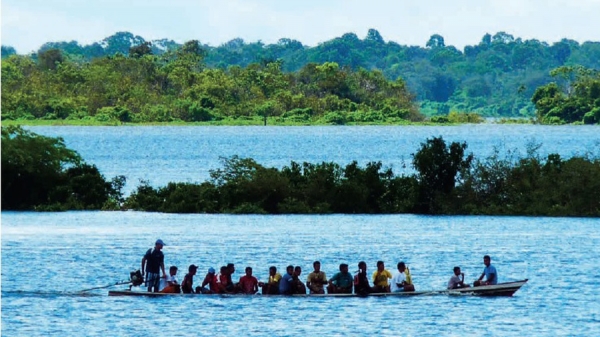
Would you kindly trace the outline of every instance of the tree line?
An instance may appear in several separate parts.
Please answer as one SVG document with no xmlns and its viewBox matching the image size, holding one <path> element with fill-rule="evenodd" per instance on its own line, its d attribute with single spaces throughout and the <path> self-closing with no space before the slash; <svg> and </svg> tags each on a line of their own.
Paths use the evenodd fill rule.
<svg viewBox="0 0 600 337">
<path fill-rule="evenodd" d="M 121 193 L 126 178 L 119 176 L 106 180 L 95 166 L 87 164 L 74 151 L 67 149 L 61 139 L 41 136 L 17 127 L 2 127 L 2 210 L 126 209 L 153 212 L 183 213 L 306 214 L 346 213 L 379 214 L 414 213 L 419 214 L 463 214 L 561 216 L 600 216 L 600 158 L 587 156 L 564 158 L 557 154 L 540 157 L 534 144 L 529 147 L 526 156 L 496 153 L 480 160 L 467 152 L 467 144 L 458 142 L 447 143 L 440 136 L 425 140 L 411 157 L 414 173 L 397 175 L 379 162 L 369 162 L 364 167 L 355 162 L 344 165 L 331 162 L 313 163 L 292 163 L 282 168 L 266 167 L 250 158 L 231 157 L 222 159 L 222 168 L 210 171 L 210 179 L 201 183 L 172 182 L 159 188 L 142 181 L 127 198 Z"/>
<path fill-rule="evenodd" d="M 534 117 L 536 108 L 531 99 L 537 88 L 555 81 L 550 72 L 555 68 L 577 66 L 596 70 L 600 69 L 600 42 L 587 41 L 582 43 L 567 39 L 550 44 L 535 39 L 525 40 L 504 32 L 484 35 L 478 44 L 465 46 L 463 50 L 446 44 L 443 36 L 434 33 L 423 47 L 401 45 L 393 41 L 386 41 L 377 30 L 371 28 L 363 39 L 351 32 L 309 48 L 297 40 L 282 38 L 277 43 L 247 42 L 238 38 L 216 47 L 200 45 L 205 54 L 204 63 L 207 68 L 225 70 L 233 66 L 245 68 L 253 64 L 262 64 L 278 60 L 282 71 L 287 73 L 300 71 L 309 63 L 322 64 L 335 61 L 340 68 L 378 70 L 388 79 L 394 81 L 400 77 L 419 102 L 421 111 L 426 115 L 445 115 L 452 111 L 477 113 L 484 116 L 515 117 Z M 80 63 L 118 54 L 129 55 L 133 47 L 137 48 L 133 55 L 148 53 L 159 55 L 171 53 L 183 46 L 168 39 L 149 41 L 127 32 L 120 32 L 98 43 L 82 46 L 75 41 L 46 43 L 30 57 L 35 58 L 40 54 L 57 48 L 65 57 Z M 3 46 L 3 57 L 16 53 L 12 47 Z"/>
<path fill-rule="evenodd" d="M 419 121 L 423 119 L 403 79 L 387 80 L 381 71 L 340 67 L 336 62 L 309 63 L 297 72 L 289 73 L 282 71 L 282 61 L 271 61 L 251 64 L 245 67 L 233 66 L 226 69 L 208 68 L 205 63 L 206 52 L 197 41 L 189 41 L 179 48 L 154 56 L 148 44 L 131 47 L 128 56 L 119 53 L 79 63 L 70 59 L 57 49 L 51 49 L 38 53 L 36 58 L 14 55 L 2 61 L 2 119 L 62 119 L 128 122 L 170 122 L 174 121 L 197 122 L 260 118 L 266 123 L 268 118 L 276 118 L 284 122 L 342 124 L 354 122 L 386 122 Z"/>
</svg>

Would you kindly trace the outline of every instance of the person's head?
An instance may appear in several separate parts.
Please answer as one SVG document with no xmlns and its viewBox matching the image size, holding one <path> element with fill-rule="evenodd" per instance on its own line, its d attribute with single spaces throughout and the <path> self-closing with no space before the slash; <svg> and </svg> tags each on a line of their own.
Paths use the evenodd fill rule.
<svg viewBox="0 0 600 337">
<path fill-rule="evenodd" d="M 362 261 L 361 260 L 358 264 L 359 272 L 365 272 L 367 271 L 367 267 L 366 262 Z"/>
<path fill-rule="evenodd" d="M 188 270 L 191 275 L 195 275 L 198 268 L 199 267 L 193 264 L 189 266 Z"/>
<path fill-rule="evenodd" d="M 457 266 L 453 268 L 454 273 L 456 276 L 460 275 L 461 271 L 460 267 L 458 266 Z"/>
<path fill-rule="evenodd" d="M 317 272 L 321 271 L 320 270 L 321 264 L 319 261 L 314 261 L 316 262 L 313 262 L 314 271 Z"/>
<path fill-rule="evenodd" d="M 275 266 L 271 266 L 269 269 L 269 273 L 272 277 L 273 276 L 277 273 L 277 268 Z"/>
<path fill-rule="evenodd" d="M 178 268 L 176 266 L 172 266 L 169 268 L 169 272 L 171 276 L 175 276 L 177 274 Z"/>
<path fill-rule="evenodd" d="M 234 274 L 235 272 L 235 268 L 233 263 L 229 263 L 227 266 L 227 268 L 230 274 Z"/>
<path fill-rule="evenodd" d="M 403 272 L 405 271 L 406 267 L 405 263 L 403 262 L 399 262 L 397 265 L 398 271 L 402 273 Z"/>
<path fill-rule="evenodd" d="M 161 239 L 157 239 L 155 243 L 155 247 L 157 250 L 161 250 L 165 244 L 164 243 Z"/>
<path fill-rule="evenodd" d="M 345 263 L 341 264 L 340 264 L 339 268 L 340 272 L 344 274 L 348 273 L 348 264 L 343 264 Z"/>
<path fill-rule="evenodd" d="M 378 261 L 377 264 L 377 268 L 379 272 L 380 270 L 380 272 L 384 270 L 385 268 L 384 262 L 382 261 Z"/>
<path fill-rule="evenodd" d="M 214 276 L 216 272 L 214 268 L 212 267 L 211 266 L 208 270 L 207 276 Z"/>
<path fill-rule="evenodd" d="M 293 274 L 294 270 L 294 266 L 292 265 L 288 265 L 286 268 L 286 272 L 291 275 Z"/>
<path fill-rule="evenodd" d="M 220 274 L 225 275 L 229 274 L 228 273 L 228 270 L 226 266 L 221 266 L 220 269 Z"/>
<path fill-rule="evenodd" d="M 252 276 L 252 268 L 248 266 L 248 267 L 245 268 L 245 272 L 246 276 Z"/>
<path fill-rule="evenodd" d="M 298 276 L 301 275 L 302 270 L 300 266 L 296 266 L 294 269 L 294 274 Z"/>
<path fill-rule="evenodd" d="M 489 266 L 491 262 L 491 259 L 489 255 L 485 255 L 483 258 L 483 261 L 486 266 Z"/>
</svg>

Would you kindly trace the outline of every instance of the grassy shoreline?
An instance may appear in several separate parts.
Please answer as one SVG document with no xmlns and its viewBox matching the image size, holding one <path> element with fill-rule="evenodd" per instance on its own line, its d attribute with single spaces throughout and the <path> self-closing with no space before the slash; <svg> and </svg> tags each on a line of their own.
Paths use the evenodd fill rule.
<svg viewBox="0 0 600 337">
<path fill-rule="evenodd" d="M 56 120 L 43 120 L 39 119 L 33 120 L 1 120 L 2 126 L 9 126 L 13 125 L 24 126 L 265 126 L 263 118 L 257 119 L 227 119 L 218 121 L 202 122 L 187 122 L 183 121 L 161 122 L 148 122 L 136 123 L 130 122 L 126 123 L 118 121 L 99 121 L 90 119 Z M 471 123 L 436 123 L 428 121 L 421 122 L 399 121 L 367 122 L 350 122 L 343 124 L 322 123 L 317 121 L 309 123 L 303 122 L 297 122 L 275 118 L 268 118 L 266 126 L 453 126 L 467 124 Z M 485 121 L 480 124 L 534 124 L 529 120 L 524 121 L 506 120 L 496 121 Z"/>
</svg>

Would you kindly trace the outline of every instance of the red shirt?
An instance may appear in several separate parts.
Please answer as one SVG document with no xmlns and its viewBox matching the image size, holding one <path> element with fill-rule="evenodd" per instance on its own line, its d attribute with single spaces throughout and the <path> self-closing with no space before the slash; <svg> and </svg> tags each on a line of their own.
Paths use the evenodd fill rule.
<svg viewBox="0 0 600 337">
<path fill-rule="evenodd" d="M 245 294 L 254 294 L 256 288 L 258 284 L 258 280 L 253 276 L 249 276 L 245 275 L 245 276 L 241 277 L 239 283 L 242 290 Z"/>
</svg>

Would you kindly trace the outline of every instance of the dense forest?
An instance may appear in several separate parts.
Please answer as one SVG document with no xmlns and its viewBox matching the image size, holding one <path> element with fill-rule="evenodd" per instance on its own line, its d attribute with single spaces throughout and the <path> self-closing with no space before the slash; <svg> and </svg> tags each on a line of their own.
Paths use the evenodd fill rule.
<svg viewBox="0 0 600 337">
<path fill-rule="evenodd" d="M 155 212 L 182 213 L 320 214 L 337 213 L 391 214 L 398 213 L 437 214 L 541 215 L 558 216 L 600 216 L 600 158 L 577 156 L 565 159 L 554 153 L 542 158 L 537 154 L 535 145 L 530 146 L 525 157 L 495 153 L 490 157 L 479 159 L 468 153 L 466 143 L 447 143 L 440 137 L 425 140 L 412 156 L 413 174 L 396 175 L 380 162 L 371 162 L 362 167 L 355 162 L 343 166 L 332 162 L 312 163 L 293 163 L 280 169 L 264 166 L 252 159 L 236 157 L 224 158 L 222 168 L 210 171 L 210 180 L 200 183 L 173 182 L 157 188 L 143 181 L 131 195 L 124 197 L 121 191 L 126 180 L 122 175 L 106 180 L 93 165 L 86 164 L 77 153 L 67 148 L 61 139 L 42 136 L 15 126 L 2 127 L 2 210 L 128 209 Z"/>
<path fill-rule="evenodd" d="M 430 116 L 460 112 L 499 117 L 535 117 L 541 123 L 598 123 L 600 103 L 597 87 L 600 82 L 600 42 L 579 42 L 566 39 L 550 44 L 536 40 L 523 40 L 506 33 L 486 34 L 477 45 L 466 46 L 462 51 L 446 44 L 442 35 L 434 35 L 422 46 L 402 46 L 392 41 L 385 41 L 377 30 L 371 29 L 363 40 L 352 32 L 310 48 L 298 41 L 284 38 L 273 44 L 235 39 L 215 48 L 192 40 L 182 45 L 170 40 L 147 41 L 130 33 L 120 32 L 97 43 L 83 46 L 75 41 L 46 43 L 35 53 L 20 57 L 12 47 L 2 45 L 2 111 L 4 119 L 27 118 L 75 118 L 92 117 L 97 120 L 144 121 L 205 121 L 231 118 L 276 117 L 286 120 L 310 123 L 318 121 L 328 123 L 375 122 L 423 119 L 419 113 Z"/>
</svg>

